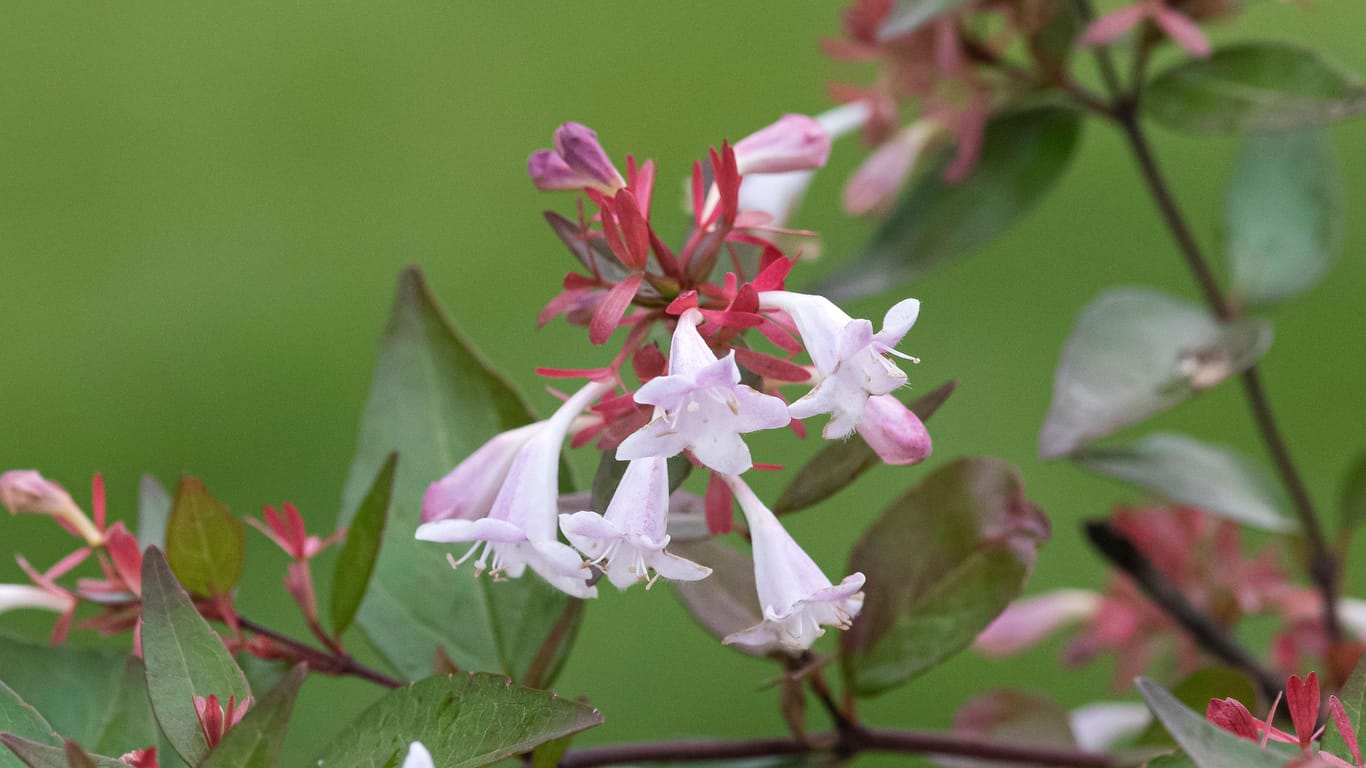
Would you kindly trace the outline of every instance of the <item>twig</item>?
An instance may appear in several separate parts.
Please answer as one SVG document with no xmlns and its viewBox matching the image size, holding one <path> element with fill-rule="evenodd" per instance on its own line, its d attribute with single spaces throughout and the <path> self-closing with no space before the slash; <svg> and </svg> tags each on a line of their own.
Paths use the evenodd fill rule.
<svg viewBox="0 0 1366 768">
<path fill-rule="evenodd" d="M 391 689 L 403 687 L 406 683 L 359 663 L 348 654 L 324 651 L 313 647 L 301 641 L 287 636 L 239 615 L 237 619 L 241 627 L 257 635 L 265 637 L 295 653 L 299 660 L 307 664 L 310 669 L 324 674 L 354 676 Z"/>
<path fill-rule="evenodd" d="M 1103 520 L 1085 523 L 1085 532 L 1095 547 L 1116 567 L 1128 575 L 1150 599 L 1184 629 L 1198 645 L 1217 658 L 1252 677 L 1268 700 L 1274 699 L 1281 689 L 1277 676 L 1264 666 L 1246 649 L 1229 636 L 1225 630 L 1192 604 L 1125 535 Z"/>
</svg>

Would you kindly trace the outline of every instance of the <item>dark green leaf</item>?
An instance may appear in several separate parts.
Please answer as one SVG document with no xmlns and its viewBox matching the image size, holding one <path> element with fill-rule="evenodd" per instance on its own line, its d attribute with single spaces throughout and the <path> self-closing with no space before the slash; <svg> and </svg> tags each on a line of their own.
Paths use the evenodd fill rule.
<svg viewBox="0 0 1366 768">
<path fill-rule="evenodd" d="M 1245 675 L 1229 667 L 1214 666 L 1197 670 L 1178 683 L 1171 693 L 1177 701 L 1197 712 L 1203 712 L 1211 700 L 1233 698 L 1251 710 L 1256 707 L 1257 699 L 1255 687 Z M 1143 746 L 1169 746 L 1175 743 L 1161 723 L 1155 722 L 1137 738 L 1137 744 Z"/>
<path fill-rule="evenodd" d="M 202 764 L 200 768 L 256 768 L 276 765 L 298 691 L 307 676 L 307 666 L 300 664 L 293 668 L 280 683 L 252 706 L 240 722 L 231 728 Z"/>
<path fill-rule="evenodd" d="M 548 742 L 537 747 L 533 750 L 531 758 L 531 768 L 558 768 L 560 762 L 572 741 L 573 736 L 566 736 Z"/>
<path fill-rule="evenodd" d="M 68 751 L 65 745 L 57 746 L 31 741 L 7 733 L 0 735 L 0 741 L 29 768 L 85 768 L 81 763 L 72 763 L 68 757 Z M 127 768 L 126 765 L 112 758 L 104 757 L 93 757 L 86 755 L 86 759 L 96 768 Z"/>
<path fill-rule="evenodd" d="M 1208 722 L 1204 716 L 1189 709 L 1159 685 L 1146 678 L 1138 678 L 1137 686 L 1155 715 L 1198 768 L 1279 768 L 1286 764 L 1286 758 L 1260 748 L 1253 742 L 1247 741 Z"/>
<path fill-rule="evenodd" d="M 349 628 L 363 600 L 378 558 L 386 523 L 392 503 L 394 481 L 398 454 L 391 453 L 374 479 L 363 500 L 359 509 L 353 516 L 335 567 L 331 598 L 331 610 L 334 633 L 339 636 Z"/>
<path fill-rule="evenodd" d="M 881 459 L 860 435 L 855 434 L 844 440 L 828 442 L 816 455 L 800 468 L 773 506 L 774 513 L 780 515 L 801 510 L 821 502 L 851 485 L 856 478 L 881 463 Z M 957 386 L 957 381 L 950 381 L 909 404 L 909 408 L 923 421 L 927 421 L 949 397 Z"/>
<path fill-rule="evenodd" d="M 940 16 L 965 6 L 970 0 L 898 0 L 877 31 L 877 38 L 881 41 L 887 41 L 912 32 Z"/>
<path fill-rule="evenodd" d="M 1366 110 L 1366 88 L 1312 50 L 1284 43 L 1261 42 L 1240 44 L 1218 49 L 1209 58 L 1188 60 L 1157 75 L 1145 88 L 1143 101 L 1148 115 L 1173 130 L 1208 134 L 1279 131 L 1318 125 L 1355 116 Z"/>
<path fill-rule="evenodd" d="M 929 669 L 966 647 L 1020 592 L 1041 540 L 1048 534 L 1048 522 L 1039 509 L 1026 499 L 1018 471 L 998 458 L 966 458 L 944 466 L 892 503 L 864 534 L 851 553 L 849 571 L 861 571 L 867 578 L 863 610 L 840 639 L 846 679 L 855 695 L 871 695 L 885 691 Z"/>
<path fill-rule="evenodd" d="M 1298 530 L 1298 523 L 1280 512 L 1281 504 L 1276 487 L 1259 465 L 1229 447 L 1206 444 L 1180 434 L 1157 432 L 1129 445 L 1085 449 L 1073 455 L 1074 460 L 1082 469 L 1125 481 L 1175 501 L 1203 508 L 1209 512 L 1241 524 L 1268 531 L 1285 533 Z"/>
<path fill-rule="evenodd" d="M 121 697 L 120 687 L 124 671 L 125 653 L 117 650 L 82 647 L 69 644 L 55 647 L 33 644 L 0 635 L 0 678 L 25 701 L 37 709 L 57 732 L 85 743 L 97 743 L 111 702 Z"/>
<path fill-rule="evenodd" d="M 182 477 L 174 501 L 167 529 L 166 558 L 179 582 L 193 594 L 207 596 L 225 594 L 235 587 L 242 574 L 244 559 L 243 526 L 224 505 L 212 496 L 200 481 L 192 477 Z"/>
<path fill-rule="evenodd" d="M 444 547 L 414 540 L 424 490 L 496 433 L 531 421 L 527 406 L 445 318 L 417 268 L 409 268 L 402 274 L 375 367 L 370 394 L 360 426 L 358 445 L 344 493 L 341 525 L 347 525 L 384 461 L 395 450 L 404 458 L 395 480 L 393 504 L 369 591 L 356 620 L 383 656 L 404 676 L 413 680 L 429 674 L 439 645 L 464 669 L 498 670 L 520 678 L 537 655 L 569 598 L 531 575 L 499 583 L 450 570 Z"/>
<path fill-rule="evenodd" d="M 1233 299 L 1244 304 L 1266 305 L 1286 300 L 1318 284 L 1338 257 L 1345 235 L 1345 199 L 1338 158 L 1327 135 L 1321 129 L 1252 136 L 1245 141 L 1229 189 L 1225 210 L 1226 250 L 1232 267 Z"/>
<path fill-rule="evenodd" d="M 1053 458 L 1075 452 L 1094 440 L 1174 406 L 1253 365 L 1271 343 L 1270 325 L 1254 318 L 1224 325 L 1217 322 L 1202 308 L 1147 288 L 1121 287 L 1107 290 L 1084 309 L 1063 349 L 1055 377 L 1052 401 L 1040 435 L 1039 450 L 1043 458 Z"/>
<path fill-rule="evenodd" d="M 137 535 L 140 547 L 144 549 L 149 546 L 165 547 L 167 528 L 172 506 L 172 500 L 169 494 L 156 478 L 148 473 L 140 478 L 138 500 Z"/>
<path fill-rule="evenodd" d="M 1337 694 L 1349 721 L 1359 729 L 1358 737 L 1362 736 L 1361 730 L 1363 725 L 1362 714 L 1366 707 L 1366 654 L 1362 654 L 1356 666 Z M 1330 725 L 1326 730 L 1322 739 L 1322 748 L 1347 760 L 1351 760 L 1351 753 L 1337 729 Z"/>
<path fill-rule="evenodd" d="M 447 677 L 432 677 L 389 693 L 337 736 L 319 764 L 334 768 L 382 768 L 399 764 L 411 741 L 421 741 L 441 768 L 474 768 L 532 750 L 538 746 L 602 723 L 602 716 L 596 709 L 540 691 L 519 687 L 504 677 L 485 673 Z"/>
<path fill-rule="evenodd" d="M 1060 749 L 1076 749 L 1076 744 L 1067 710 L 1047 696 L 1010 689 L 997 689 L 977 696 L 966 703 L 954 716 L 953 733 L 967 738 L 985 742 L 1006 743 L 1023 747 L 1036 747 Z M 950 768 L 1014 768 L 1018 763 L 993 761 L 976 758 L 936 758 L 933 763 Z"/>
<path fill-rule="evenodd" d="M 233 695 L 240 702 L 250 695 L 246 680 L 219 637 L 202 617 L 176 580 L 161 552 L 153 547 L 145 551 L 143 566 L 143 619 L 142 638 L 148 693 L 156 718 L 169 742 L 188 764 L 195 765 L 209 752 L 195 713 L 194 698 L 215 695 L 222 701 Z"/>
<path fill-rule="evenodd" d="M 827 281 L 818 291 L 833 298 L 851 298 L 885 291 L 894 283 L 907 280 L 940 263 L 973 252 L 1007 231 L 1042 198 L 1061 176 L 1075 148 L 1080 132 L 1081 118 L 1072 111 L 1055 107 L 1042 107 L 1009 113 L 993 120 L 986 129 L 981 155 L 970 177 L 952 184 L 942 178 L 950 158 L 946 158 L 925 172 L 904 195 L 859 257 Z"/>
<path fill-rule="evenodd" d="M 97 753 L 121 755 L 133 750 L 159 745 L 160 735 L 149 702 L 143 663 L 139 658 L 130 655 L 124 661 L 121 680 L 117 688 L 105 703 L 107 707 L 101 720 L 96 737 L 89 741 Z"/>
<path fill-rule="evenodd" d="M 1027 40 L 1031 55 L 1046 73 L 1060 75 L 1066 72 L 1068 64 L 1076 48 L 1076 43 L 1085 27 L 1085 21 L 1078 9 L 1080 5 L 1077 1 L 1039 5 L 1040 12 L 1048 15 L 1046 19 Z"/>
<path fill-rule="evenodd" d="M 715 638 L 723 639 L 731 634 L 760 624 L 763 618 L 758 602 L 753 560 L 750 554 L 739 550 L 716 538 L 690 541 L 674 541 L 669 545 L 672 553 L 712 569 L 711 575 L 704 579 L 690 582 L 669 582 L 674 592 L 696 621 Z M 765 651 L 739 645 L 728 646 L 748 655 L 765 656 Z"/>
<path fill-rule="evenodd" d="M 59 741 L 52 727 L 37 710 L 22 700 L 12 689 L 0 681 L 0 732 L 44 743 L 55 744 Z M 23 763 L 17 756 L 7 751 L 0 751 L 0 768 L 22 768 Z"/>
<path fill-rule="evenodd" d="M 1356 459 L 1343 481 L 1340 498 L 1340 522 L 1346 531 L 1366 523 L 1366 452 L 1362 452 Z"/>
</svg>

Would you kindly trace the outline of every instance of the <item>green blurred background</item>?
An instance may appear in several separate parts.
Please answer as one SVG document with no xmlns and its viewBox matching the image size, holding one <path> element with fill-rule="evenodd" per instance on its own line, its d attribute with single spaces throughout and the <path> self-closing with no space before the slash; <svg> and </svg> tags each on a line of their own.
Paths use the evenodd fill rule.
<svg viewBox="0 0 1366 768">
<path fill-rule="evenodd" d="M 582 331 L 557 322 L 537 332 L 532 320 L 572 262 L 540 219 L 542 208 L 569 209 L 571 197 L 536 194 L 524 174 L 524 159 L 565 119 L 592 125 L 616 159 L 629 151 L 660 161 L 657 227 L 680 232 L 685 219 L 669 207 L 692 160 L 723 138 L 736 139 L 787 111 L 816 112 L 828 106 L 824 85 L 835 75 L 859 77 L 824 60 L 817 43 L 837 31 L 838 3 L 513 3 L 256 0 L 217 2 L 126 2 L 0 3 L 0 468 L 39 468 L 85 501 L 90 473 L 105 472 L 114 516 L 132 516 L 138 475 L 194 473 L 241 515 L 292 499 L 319 530 L 332 525 L 394 278 L 403 264 L 419 263 L 461 327 L 543 412 L 552 402 L 532 368 L 601 364 Z M 909 372 L 920 392 L 954 377 L 962 386 L 932 423 L 936 464 L 963 454 L 998 454 L 1021 466 L 1029 492 L 1056 524 L 1029 588 L 1101 585 L 1104 571 L 1082 544 L 1076 523 L 1136 495 L 1034 455 L 1058 351 L 1077 311 L 1106 284 L 1142 283 L 1196 297 L 1114 131 L 1092 124 L 1061 187 L 1011 235 L 969 260 L 848 309 L 876 319 L 894 298 L 911 294 L 924 301 L 920 322 L 901 346 L 925 361 Z M 580 742 L 781 733 L 773 668 L 724 648 L 696 629 L 665 590 L 635 590 L 594 602 L 558 691 L 590 699 L 608 719 Z M 1366 327 L 1361 318 L 1366 228 L 1355 226 L 1329 282 L 1273 315 L 1278 335 L 1263 368 L 1286 432 L 1318 501 L 1331 510 L 1345 463 L 1366 443 Z M 969 654 L 864 707 L 870 722 L 943 727 L 966 697 L 990 685 L 1042 686 L 1073 705 L 1107 696 L 1109 663 L 1059 676 L 1056 643 L 1013 662 L 987 662 Z M 1272 36 L 1315 45 L 1349 68 L 1366 72 L 1366 7 L 1357 0 L 1321 0 L 1310 5 L 1257 2 L 1239 22 L 1213 30 L 1216 40 Z M 927 469 L 878 469 L 855 490 L 790 520 L 793 532 L 834 575 L 856 535 L 884 503 Z M 1205 241 L 1213 246 L 1234 141 L 1180 138 L 1154 129 L 1164 164 Z M 793 224 L 822 231 L 824 259 L 794 272 L 794 287 L 833 269 L 865 239 L 869 226 L 838 213 L 839 188 L 861 151 L 842 143 Z M 295 764 L 377 694 L 363 683 L 317 679 L 306 686 L 289 748 Z M 1156 421 L 1261 454 L 1237 387 L 1224 387 Z M 294 631 L 302 628 L 277 589 L 285 558 L 248 531 L 250 579 L 240 594 L 244 612 Z M 67 546 L 45 519 L 0 519 L 0 542 L 46 566 Z M 1355 210 L 1366 191 L 1366 123 L 1335 128 Z M 763 459 L 795 463 L 816 447 L 766 435 L 754 443 Z M 43 637 L 48 618 L 5 616 L 5 626 Z M 768 475 L 755 483 L 772 497 L 785 478 Z M 23 580 L 5 556 L 0 583 Z"/>
</svg>

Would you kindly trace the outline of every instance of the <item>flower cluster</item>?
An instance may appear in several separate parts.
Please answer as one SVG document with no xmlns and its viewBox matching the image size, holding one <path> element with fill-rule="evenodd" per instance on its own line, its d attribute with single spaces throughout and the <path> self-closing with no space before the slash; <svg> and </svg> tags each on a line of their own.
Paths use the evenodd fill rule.
<svg viewBox="0 0 1366 768">
<path fill-rule="evenodd" d="M 1231 13 L 1233 4 L 1225 0 L 1139 0 L 1092 21 L 1071 40 L 1074 8 L 1058 0 L 972 0 L 932 16 L 916 6 L 887 0 L 855 0 L 843 15 L 843 37 L 826 41 L 826 53 L 837 60 L 874 63 L 878 71 L 869 87 L 836 82 L 830 92 L 840 102 L 861 107 L 863 139 L 873 150 L 845 185 L 844 208 L 853 215 L 884 213 L 927 150 L 941 144 L 953 144 L 955 154 L 943 172 L 948 181 L 958 181 L 970 174 L 978 161 L 987 120 L 1016 101 L 1018 95 L 1036 89 L 1067 86 L 1069 76 L 1063 64 L 1069 48 L 1106 46 L 1136 29 L 1144 47 L 1168 38 L 1193 55 L 1207 56 L 1212 48 L 1196 22 Z M 1013 60 L 1006 54 L 1017 49 L 1027 53 L 1027 61 Z M 916 117 L 903 125 L 902 113 L 909 109 Z"/>
<path fill-rule="evenodd" d="M 588 379 L 548 419 L 495 436 L 427 490 L 418 539 L 471 545 L 457 564 L 473 557 L 475 572 L 516 579 L 529 567 L 552 586 L 577 597 L 595 597 L 600 575 L 620 589 L 659 578 L 689 581 L 708 577 L 710 569 L 669 552 L 670 458 L 680 456 L 711 474 L 705 505 L 713 533 L 729 531 L 734 501 L 739 501 L 753 546 L 763 624 L 729 637 L 726 642 L 807 649 L 825 626 L 846 627 L 861 605 L 861 573 L 833 585 L 739 476 L 756 466 L 744 434 L 788 427 L 801 435 L 805 419 L 827 414 L 823 437 L 842 440 L 856 431 L 888 464 L 914 464 L 929 455 L 930 439 L 919 419 L 893 395 L 907 380 L 891 356 L 916 319 L 920 302 L 908 298 L 888 310 L 879 330 L 820 296 L 787 291 L 783 283 L 794 263 L 772 240 L 804 191 L 811 172 L 826 163 L 833 129 L 850 124 L 847 110 L 815 118 L 790 114 L 735 144 L 724 143 L 692 168 L 690 229 L 679 249 L 668 246 L 650 221 L 656 165 L 627 157 L 623 176 L 588 128 L 569 122 L 555 132 L 553 149 L 533 153 L 527 167 L 538 189 L 582 192 L 577 221 L 547 212 L 551 226 L 583 268 L 569 273 L 539 318 L 542 324 L 559 315 L 586 328 L 592 345 L 621 342 L 607 366 L 539 371 L 548 377 Z M 575 447 L 593 444 L 627 465 L 606 509 L 558 512 L 560 451 L 567 439 Z M 792 398 L 783 389 L 794 385 L 805 389 Z"/>
<path fill-rule="evenodd" d="M 1277 550 L 1268 547 L 1252 558 L 1243 553 L 1237 526 L 1190 507 L 1119 508 L 1112 526 L 1125 535 L 1194 606 L 1228 628 L 1250 614 L 1280 617 L 1282 625 L 1274 644 L 1278 666 L 1286 670 L 1299 669 L 1305 656 L 1325 658 L 1330 649 L 1322 623 L 1320 597 L 1315 590 L 1293 584 L 1278 563 Z M 1019 652 L 1068 624 L 1083 624 L 1064 652 L 1067 664 L 1084 664 L 1106 650 L 1118 655 L 1115 686 L 1124 687 L 1165 649 L 1174 645 L 1178 670 L 1187 674 L 1200 666 L 1203 657 L 1192 639 L 1164 612 L 1153 604 L 1127 576 L 1116 572 L 1104 594 L 1074 589 L 1057 590 L 1015 602 L 978 637 L 974 646 L 984 654 L 1001 656 Z M 1354 600 L 1342 602 L 1343 623 L 1359 635 L 1362 630 Z"/>
</svg>

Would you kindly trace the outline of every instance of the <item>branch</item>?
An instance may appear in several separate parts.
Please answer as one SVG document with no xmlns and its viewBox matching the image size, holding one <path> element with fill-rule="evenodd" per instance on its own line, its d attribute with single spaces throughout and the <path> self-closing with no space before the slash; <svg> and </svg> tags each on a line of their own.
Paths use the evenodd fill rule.
<svg viewBox="0 0 1366 768">
<path fill-rule="evenodd" d="M 362 664 L 344 652 L 330 652 L 315 648 L 303 642 L 275 631 L 238 615 L 237 620 L 241 627 L 257 635 L 265 637 L 295 653 L 300 661 L 304 662 L 310 670 L 325 674 L 357 677 L 391 689 L 398 688 L 408 684 Z"/>
<path fill-rule="evenodd" d="M 1276 675 L 1266 668 L 1246 649 L 1229 636 L 1226 631 L 1193 605 L 1152 563 L 1125 535 L 1105 521 L 1085 523 L 1085 531 L 1092 544 L 1117 568 L 1132 578 L 1149 598 L 1183 628 L 1199 646 L 1220 660 L 1248 674 L 1256 683 L 1268 700 L 1276 699 L 1282 688 Z"/>
<path fill-rule="evenodd" d="M 832 753 L 846 757 L 862 752 L 961 756 L 1024 765 L 1082 768 L 1119 768 L 1128 763 L 1108 754 L 1067 749 L 1010 745 L 978 740 L 946 733 L 874 729 L 856 726 L 843 737 L 837 731 L 813 735 L 805 743 L 791 738 L 758 739 L 727 741 L 689 741 L 624 744 L 569 750 L 560 762 L 560 768 L 590 768 L 597 766 L 658 762 L 692 762 L 820 753 Z"/>
</svg>

